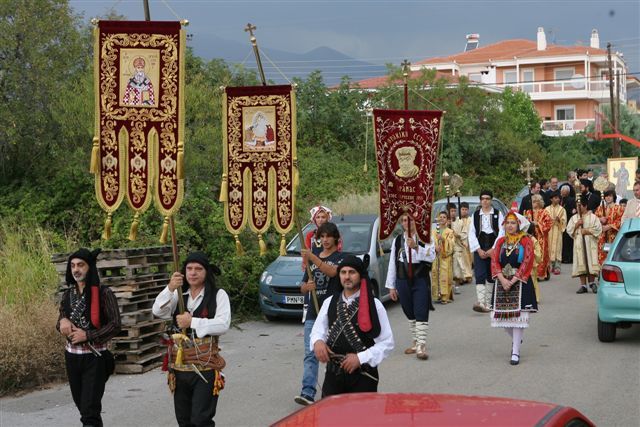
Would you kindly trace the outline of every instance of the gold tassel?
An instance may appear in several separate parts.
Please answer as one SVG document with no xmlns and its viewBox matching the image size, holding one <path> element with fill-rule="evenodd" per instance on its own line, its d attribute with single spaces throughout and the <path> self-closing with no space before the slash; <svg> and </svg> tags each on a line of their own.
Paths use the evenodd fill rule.
<svg viewBox="0 0 640 427">
<path fill-rule="evenodd" d="M 381 242 L 378 242 L 379 254 L 380 257 L 383 257 L 384 256 L 384 252 L 381 244 L 379 243 Z"/>
<path fill-rule="evenodd" d="M 366 173 L 368 172 L 368 166 L 366 162 L 365 163 L 363 168 L 363 172 Z"/>
<path fill-rule="evenodd" d="M 131 241 L 135 241 L 137 238 L 137 232 L 139 224 L 139 214 L 137 211 L 134 215 L 134 217 L 133 221 L 131 225 L 130 232 L 128 238 Z"/>
<path fill-rule="evenodd" d="M 298 162 L 297 157 L 293 159 L 293 187 L 295 190 L 298 186 L 299 182 L 299 173 Z"/>
<path fill-rule="evenodd" d="M 161 244 L 165 244 L 167 243 L 169 224 L 169 216 L 165 216 L 163 224 L 162 232 L 159 240 Z"/>
<path fill-rule="evenodd" d="M 99 171 L 99 138 L 95 137 L 93 139 L 92 153 L 91 155 L 90 168 L 90 172 L 93 174 L 97 174 Z"/>
<path fill-rule="evenodd" d="M 179 367 L 183 366 L 183 348 L 181 343 L 178 347 L 178 349 L 176 357 L 175 365 Z"/>
<path fill-rule="evenodd" d="M 104 230 L 102 235 L 102 239 L 107 240 L 109 240 L 111 237 L 112 216 L 112 213 L 108 213 L 105 221 Z"/>
<path fill-rule="evenodd" d="M 179 180 L 184 179 L 184 144 L 183 140 L 178 142 L 177 164 L 177 177 Z"/>
<path fill-rule="evenodd" d="M 282 256 L 286 256 L 286 245 L 285 234 L 281 234 L 281 239 L 279 253 Z"/>
<path fill-rule="evenodd" d="M 236 249 L 237 255 L 242 256 L 240 255 L 244 255 L 244 250 L 237 234 L 235 236 L 234 234 Z"/>
<path fill-rule="evenodd" d="M 258 234 L 259 245 L 260 251 L 260 256 L 262 256 L 266 255 L 267 251 L 267 247 L 266 244 L 263 239 L 262 234 Z"/>
<path fill-rule="evenodd" d="M 227 178 L 227 174 L 223 174 L 222 176 L 222 180 L 219 199 L 220 202 L 227 202 L 228 200 L 228 189 Z"/>
</svg>

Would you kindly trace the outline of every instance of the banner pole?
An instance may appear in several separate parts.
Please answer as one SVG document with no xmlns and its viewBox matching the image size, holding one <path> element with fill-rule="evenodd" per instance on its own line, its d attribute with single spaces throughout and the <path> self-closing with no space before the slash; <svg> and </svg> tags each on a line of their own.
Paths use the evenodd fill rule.
<svg viewBox="0 0 640 427">
<path fill-rule="evenodd" d="M 263 86 L 267 86 L 266 78 L 264 72 L 259 51 L 257 44 L 257 40 L 253 32 L 258 28 L 254 25 L 248 23 L 244 30 L 245 32 L 249 32 L 250 36 L 250 40 L 256 60 L 261 80 Z"/>
<path fill-rule="evenodd" d="M 404 109 L 408 111 L 408 79 L 410 62 L 406 59 L 400 64 L 403 68 L 404 86 Z"/>
</svg>

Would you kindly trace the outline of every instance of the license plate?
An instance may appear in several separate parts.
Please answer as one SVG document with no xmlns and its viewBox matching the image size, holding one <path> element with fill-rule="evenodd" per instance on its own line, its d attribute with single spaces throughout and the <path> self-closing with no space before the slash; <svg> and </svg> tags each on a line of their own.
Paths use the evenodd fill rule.
<svg viewBox="0 0 640 427">
<path fill-rule="evenodd" d="M 302 296 L 285 296 L 284 302 L 287 304 L 303 304 L 304 302 L 304 296 L 300 295 Z"/>
</svg>

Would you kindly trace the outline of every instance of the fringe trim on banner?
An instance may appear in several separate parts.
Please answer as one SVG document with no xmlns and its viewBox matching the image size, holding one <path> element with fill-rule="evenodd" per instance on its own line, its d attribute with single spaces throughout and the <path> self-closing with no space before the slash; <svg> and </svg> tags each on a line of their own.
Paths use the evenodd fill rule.
<svg viewBox="0 0 640 427">
<path fill-rule="evenodd" d="M 226 173 L 222 175 L 222 180 L 219 199 L 220 202 L 227 202 L 228 200 L 228 190 L 227 175 Z"/>
<path fill-rule="evenodd" d="M 93 174 L 97 174 L 99 171 L 99 138 L 94 136 L 93 141 L 92 152 L 91 157 L 90 168 L 90 172 Z"/>
<path fill-rule="evenodd" d="M 266 255 L 267 251 L 267 247 L 265 242 L 263 239 L 262 234 L 258 234 L 259 245 L 260 251 L 260 256 L 262 256 Z"/>
<path fill-rule="evenodd" d="M 281 238 L 279 251 L 279 255 L 282 256 L 286 256 L 286 245 L 285 234 L 281 234 Z"/>
<path fill-rule="evenodd" d="M 177 178 L 181 180 L 182 179 L 184 179 L 184 144 L 183 140 L 178 142 L 177 164 Z"/>
<path fill-rule="evenodd" d="M 137 238 L 137 234 L 139 223 L 140 223 L 139 218 L 139 214 L 137 211 L 134 215 L 134 217 L 133 221 L 131 225 L 130 232 L 128 238 L 131 241 L 135 241 Z"/>
<path fill-rule="evenodd" d="M 237 255 L 244 255 L 244 250 L 237 234 L 234 235 L 235 240 L 236 250 Z"/>
<path fill-rule="evenodd" d="M 167 243 L 168 236 L 169 222 L 169 216 L 165 216 L 163 224 L 162 232 L 160 237 L 159 240 L 160 243 L 165 244 Z"/>
<path fill-rule="evenodd" d="M 104 230 L 102 235 L 102 239 L 107 240 L 109 240 L 111 237 L 112 217 L 112 213 L 108 213 L 105 221 Z"/>
</svg>

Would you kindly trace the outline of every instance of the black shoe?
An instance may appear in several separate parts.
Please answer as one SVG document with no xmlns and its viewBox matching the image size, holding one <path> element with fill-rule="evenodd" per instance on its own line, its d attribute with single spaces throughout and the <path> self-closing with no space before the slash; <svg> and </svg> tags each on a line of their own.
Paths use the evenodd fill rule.
<svg viewBox="0 0 640 427">
<path fill-rule="evenodd" d="M 314 399 L 311 397 L 304 394 L 303 394 L 296 396 L 294 399 L 295 402 L 301 405 L 306 406 L 310 405 L 314 403 Z"/>
<path fill-rule="evenodd" d="M 592 283 L 589 285 L 591 289 L 594 294 L 597 294 L 598 287 L 597 286 L 595 283 Z"/>
<path fill-rule="evenodd" d="M 576 294 L 580 294 L 587 293 L 588 291 L 587 287 L 583 285 L 584 286 L 580 286 L 580 287 L 576 293 Z"/>
<path fill-rule="evenodd" d="M 519 355 L 517 354 L 512 354 L 511 357 L 510 364 L 515 366 L 519 364 Z"/>
</svg>

